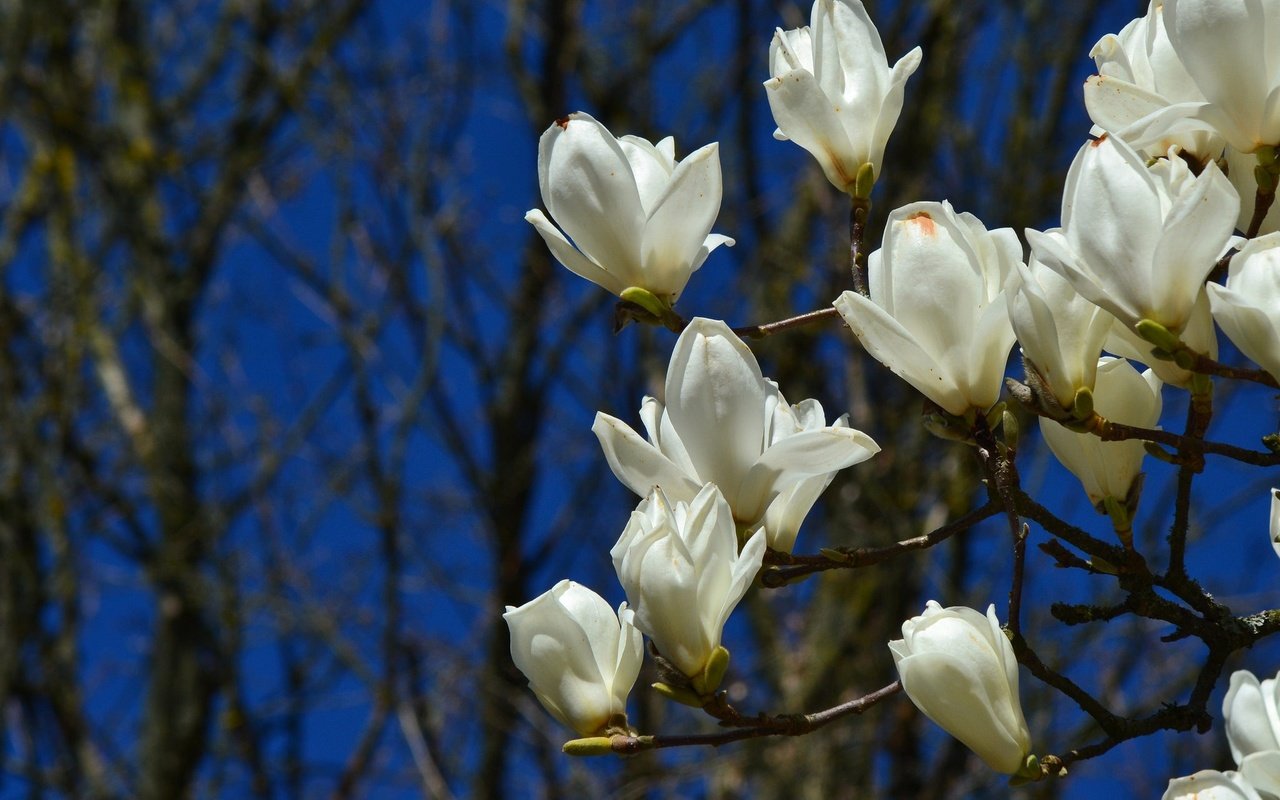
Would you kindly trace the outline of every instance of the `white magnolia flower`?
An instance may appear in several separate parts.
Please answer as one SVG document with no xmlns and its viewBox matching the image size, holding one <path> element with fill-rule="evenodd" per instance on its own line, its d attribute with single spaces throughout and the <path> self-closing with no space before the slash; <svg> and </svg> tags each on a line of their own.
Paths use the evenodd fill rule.
<svg viewBox="0 0 1280 800">
<path fill-rule="evenodd" d="M 1091 502 L 1099 507 L 1108 496 L 1124 502 L 1141 468 L 1145 450 L 1143 441 L 1133 440 L 1103 442 L 1096 434 L 1076 432 L 1041 416 L 1040 427 L 1046 443 L 1057 459 L 1080 480 Z M 1150 369 L 1140 375 L 1126 360 L 1104 357 L 1098 361 L 1095 387 L 1093 395 L 1095 411 L 1104 418 L 1115 422 L 1146 428 L 1157 426 L 1162 409 L 1161 382 Z"/>
<path fill-rule="evenodd" d="M 852 194 L 861 165 L 870 164 L 875 178 L 879 173 L 886 144 L 902 108 L 905 82 L 921 63 L 921 50 L 917 46 L 890 69 L 881 39 L 860 0 L 817 0 L 812 7 L 811 26 L 775 33 L 770 49 L 771 79 L 763 84 L 778 128 L 774 138 L 792 140 L 817 158 L 831 184 Z"/>
<path fill-rule="evenodd" d="M 723 322 L 696 317 L 678 338 L 666 376 L 665 405 L 650 397 L 644 400 L 640 415 L 649 438 L 647 442 L 621 420 L 598 412 L 593 427 L 615 476 L 642 498 L 656 485 L 674 502 L 690 502 L 706 483 L 715 483 L 723 493 L 738 525 L 752 528 L 765 521 L 771 546 L 789 551 L 800 522 L 835 471 L 865 460 L 880 450 L 868 435 L 848 427 L 845 416 L 826 427 L 821 406 L 811 399 L 790 407 L 775 384 L 764 378 L 752 352 Z"/>
<path fill-rule="evenodd" d="M 1018 665 L 1009 640 L 1003 632 L 992 605 L 985 615 L 968 607 L 942 608 L 936 601 L 929 601 L 923 614 L 902 624 L 903 639 L 888 643 L 904 690 L 915 705 L 928 717 L 976 753 L 992 769 L 1011 775 L 1023 769 L 1031 752 L 1030 735 L 1021 708 L 1018 689 Z"/>
<path fill-rule="evenodd" d="M 1231 238 L 1240 202 L 1229 182 L 1213 162 L 1196 177 L 1181 158 L 1161 159 L 1151 166 L 1127 144 L 1113 135 L 1085 143 L 1068 171 L 1063 200 L 1061 238 L 1032 230 L 1025 231 L 1036 257 L 1069 281 L 1079 294 L 1110 312 L 1130 329 L 1142 319 L 1154 320 L 1175 334 L 1183 330 L 1208 275 Z"/>
<path fill-rule="evenodd" d="M 1225 286 L 1209 282 L 1207 290 L 1214 318 L 1230 340 L 1248 357 L 1273 376 L 1280 377 L 1280 233 L 1273 233 L 1250 241 L 1232 258 Z"/>
<path fill-rule="evenodd" d="M 1233 771 L 1221 772 L 1214 770 L 1202 770 L 1191 775 L 1170 780 L 1168 787 L 1160 800 L 1261 800 L 1260 795 L 1239 773 Z"/>
<path fill-rule="evenodd" d="M 1085 103 L 1093 123 L 1126 141 L 1149 158 L 1162 157 L 1175 146 L 1203 161 L 1217 157 L 1224 147 L 1219 136 L 1183 119 L 1171 118 L 1168 109 L 1179 103 L 1202 103 L 1205 99 L 1174 50 L 1165 28 L 1162 0 L 1152 0 L 1145 16 L 1131 21 L 1117 34 L 1107 34 L 1098 41 L 1090 53 L 1099 72 L 1087 80 L 1084 89 Z"/>
<path fill-rule="evenodd" d="M 1244 669 L 1233 673 L 1230 678 L 1228 691 L 1223 701 L 1223 718 L 1231 753 L 1237 764 L 1241 764 L 1244 758 L 1255 753 L 1280 750 L 1280 709 L 1278 705 L 1280 684 L 1275 677 L 1260 682 L 1254 674 Z"/>
<path fill-rule="evenodd" d="M 1246 153 L 1255 151 L 1259 145 L 1280 145 L 1280 0 L 1164 0 L 1165 22 L 1173 48 L 1207 102 L 1188 104 L 1190 115 L 1220 133 L 1232 147 Z"/>
<path fill-rule="evenodd" d="M 512 660 L 529 681 L 529 686 L 542 704 L 556 719 L 583 736 L 599 735 L 610 726 L 625 725 L 626 698 L 638 675 L 643 659 L 642 636 L 633 624 L 633 614 L 624 602 L 616 615 L 607 602 L 589 588 L 564 579 L 547 592 L 517 608 L 508 605 L 504 618 L 510 630 Z"/>
<path fill-rule="evenodd" d="M 525 216 L 546 242 L 553 255 L 569 270 L 617 295 L 630 287 L 644 288 L 664 302 L 673 303 L 710 252 L 722 244 L 733 245 L 732 238 L 709 233 L 721 206 L 722 186 L 717 143 L 706 145 L 677 163 L 672 137 L 653 144 L 635 135 L 616 139 L 601 123 L 581 111 L 553 123 L 539 140 L 538 168 L 540 193 L 554 223 L 539 209 L 530 210 Z"/>
<path fill-rule="evenodd" d="M 618 577 L 636 613 L 635 625 L 650 637 L 661 655 L 690 677 L 699 676 L 720 644 L 724 624 L 749 587 L 761 565 L 765 549 L 764 533 L 757 531 L 739 551 L 737 531 L 729 506 L 715 484 L 706 484 L 689 503 L 670 501 L 658 487 L 636 508 L 611 554 Z"/>
<path fill-rule="evenodd" d="M 1272 500 L 1270 514 L 1269 534 L 1272 545 L 1278 557 L 1280 557 L 1280 489 L 1271 489 Z"/>
<path fill-rule="evenodd" d="M 1021 259 L 1021 247 L 1011 228 L 988 231 L 974 215 L 955 212 L 949 203 L 920 202 L 901 207 L 890 214 L 882 248 L 869 256 L 869 298 L 847 290 L 835 303 L 846 323 L 871 355 L 951 414 L 962 415 L 971 408 L 986 410 L 997 402 L 1014 333 L 1007 313 L 1006 280 Z"/>
<path fill-rule="evenodd" d="M 1027 363 L 1028 372 L 1035 371 L 1037 383 L 1052 394 L 1059 406 L 1069 411 L 1072 407 L 1077 390 L 1082 388 L 1093 389 L 1098 359 L 1113 319 L 1110 315 L 1078 294 L 1068 281 L 1046 267 L 1033 256 L 1028 266 L 1018 263 L 1009 285 L 1009 317 Z M 1059 231 L 1048 231 L 1047 236 L 1062 236 Z"/>
</svg>

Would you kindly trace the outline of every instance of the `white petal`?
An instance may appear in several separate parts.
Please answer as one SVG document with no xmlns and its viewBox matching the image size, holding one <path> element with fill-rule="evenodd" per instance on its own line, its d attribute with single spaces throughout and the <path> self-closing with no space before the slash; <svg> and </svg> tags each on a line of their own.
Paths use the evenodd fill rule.
<svg viewBox="0 0 1280 800">
<path fill-rule="evenodd" d="M 795 70 L 765 82 L 766 93 L 774 119 L 780 131 L 816 158 L 830 182 L 842 191 L 850 191 L 854 184 L 859 167 L 870 159 L 870 152 L 855 152 L 846 132 L 832 104 L 813 75 L 804 70 Z"/>
<path fill-rule="evenodd" d="M 535 209 L 526 213 L 525 219 L 533 225 L 558 261 L 569 270 L 614 294 L 619 294 L 630 285 L 621 281 L 618 277 L 603 269 L 577 250 L 550 221 L 541 210 Z"/>
<path fill-rule="evenodd" d="M 731 505 L 737 510 L 736 492 L 747 472 L 763 450 L 765 391 L 778 391 L 765 382 L 755 357 L 742 341 L 721 321 L 695 318 L 680 335 L 671 358 L 666 379 L 666 409 L 668 418 L 680 437 L 701 480 L 718 484 Z"/>
<path fill-rule="evenodd" d="M 644 440 L 622 421 L 603 413 L 597 413 L 592 429 L 599 441 L 611 470 L 620 481 L 639 496 L 646 497 L 654 486 L 660 486 L 673 500 L 691 500 L 702 486 L 653 446 Z"/>
<path fill-rule="evenodd" d="M 877 305 L 861 295 L 846 290 L 834 304 L 846 323 L 865 349 L 875 358 L 938 405 L 952 414 L 963 415 L 969 408 L 968 400 L 959 390 L 955 382 L 931 356 L 921 348 L 910 332 Z"/>
<path fill-rule="evenodd" d="M 632 169 L 619 143 L 605 127 L 587 114 L 579 112 L 553 124 L 542 136 L 539 143 L 539 171 L 541 192 L 548 211 L 564 233 L 582 252 L 628 285 L 640 285 L 641 240 L 645 218 Z"/>
<path fill-rule="evenodd" d="M 718 146 L 712 143 L 696 151 L 677 165 L 665 190 L 650 210 L 644 233 L 642 259 L 648 288 L 661 295 L 678 296 L 687 282 L 695 261 L 719 212 L 722 188 Z"/>
<path fill-rule="evenodd" d="M 782 440 L 768 448 L 751 468 L 739 493 L 739 505 L 734 508 L 739 521 L 748 524 L 758 521 L 779 493 L 807 478 L 833 472 L 864 461 L 879 452 L 879 446 L 866 434 L 852 428 L 825 428 L 820 430 L 802 432 Z"/>
</svg>

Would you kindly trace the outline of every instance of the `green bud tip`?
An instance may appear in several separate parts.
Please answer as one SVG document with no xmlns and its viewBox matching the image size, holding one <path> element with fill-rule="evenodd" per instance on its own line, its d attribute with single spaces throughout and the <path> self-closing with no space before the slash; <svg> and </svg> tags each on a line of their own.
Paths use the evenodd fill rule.
<svg viewBox="0 0 1280 800">
<path fill-rule="evenodd" d="M 1148 319 L 1142 319 L 1134 327 L 1135 331 L 1145 340 L 1159 348 L 1172 353 L 1176 352 L 1183 347 L 1181 340 L 1164 326 L 1156 321 Z"/>
<path fill-rule="evenodd" d="M 730 652 L 721 645 L 714 650 L 708 659 L 701 674 L 693 678 L 694 687 L 705 695 L 710 695 L 718 689 L 726 673 L 730 658 Z"/>
<path fill-rule="evenodd" d="M 613 752 L 611 737 L 587 737 L 568 741 L 562 747 L 562 751 L 567 755 L 583 757 L 588 756 L 608 755 Z"/>
<path fill-rule="evenodd" d="M 1011 785 L 1020 785 L 1041 780 L 1044 776 L 1040 766 L 1038 758 L 1033 754 L 1027 756 L 1024 762 L 1017 772 L 1012 775 L 1010 781 Z"/>
<path fill-rule="evenodd" d="M 669 302 L 665 301 L 646 289 L 632 286 L 623 290 L 619 296 L 623 301 L 639 306 L 659 319 L 664 319 L 673 312 Z"/>
<path fill-rule="evenodd" d="M 651 685 L 653 689 L 668 699 L 694 708 L 703 708 L 704 700 L 693 691 L 683 687 L 678 687 L 659 682 Z"/>
<path fill-rule="evenodd" d="M 859 199 L 869 199 L 875 184 L 875 170 L 873 164 L 869 162 L 865 162 L 859 168 L 855 178 L 853 196 Z"/>
<path fill-rule="evenodd" d="M 1092 417 L 1095 411 L 1092 390 L 1088 387 L 1080 387 L 1076 390 L 1073 400 L 1071 411 L 1073 417 L 1079 420 L 1086 420 Z"/>
</svg>

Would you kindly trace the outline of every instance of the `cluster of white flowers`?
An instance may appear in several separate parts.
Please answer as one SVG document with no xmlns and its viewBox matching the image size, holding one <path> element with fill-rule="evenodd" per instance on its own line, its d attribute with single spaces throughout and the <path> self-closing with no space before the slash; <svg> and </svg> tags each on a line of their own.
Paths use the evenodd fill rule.
<svg viewBox="0 0 1280 800">
<path fill-rule="evenodd" d="M 1059 229 L 1027 232 L 1029 255 L 1010 228 L 991 229 L 945 202 L 916 202 L 890 212 L 881 245 L 868 259 L 867 293 L 845 291 L 833 305 L 867 352 L 929 399 L 933 413 L 972 425 L 999 403 L 1010 349 L 1020 342 L 1027 378 L 1012 393 L 1041 416 L 1044 439 L 1102 512 L 1133 514 L 1144 451 L 1141 441 L 1109 442 L 1094 434 L 1105 421 L 1152 430 L 1159 424 L 1164 384 L 1204 392 L 1186 357 L 1217 358 L 1214 320 L 1244 354 L 1280 378 L 1280 232 L 1257 236 L 1276 221 L 1254 219 L 1255 200 L 1269 201 L 1280 172 L 1280 0 L 1153 0 L 1147 14 L 1094 46 L 1098 73 L 1086 85 L 1086 104 L 1096 127 L 1067 174 Z M 550 713 L 584 737 L 633 735 L 625 716 L 625 698 L 640 669 L 642 633 L 653 642 L 667 695 L 694 705 L 710 703 L 729 663 L 721 629 L 760 569 L 767 548 L 790 553 L 802 521 L 837 471 L 873 457 L 879 446 L 841 417 L 830 425 L 816 399 L 790 405 L 740 338 L 724 322 L 698 318 L 685 325 L 672 309 L 691 275 L 728 236 L 711 233 L 723 195 L 716 143 L 677 161 L 673 139 L 616 138 L 599 122 L 581 111 L 551 124 L 538 146 L 539 187 L 550 218 L 536 208 L 526 215 L 563 266 L 619 296 L 655 322 L 682 329 L 670 359 L 663 399 L 644 398 L 639 415 L 648 440 L 616 417 L 599 413 L 593 428 L 612 472 L 642 499 L 610 554 L 628 600 L 616 615 L 596 593 L 567 581 L 507 614 L 515 662 Z M 859 0 L 816 0 L 810 26 L 774 34 L 765 88 L 781 140 L 792 140 L 814 156 L 833 185 L 858 201 L 868 201 L 910 77 L 922 60 L 917 47 L 890 68 L 880 37 Z M 994 612 L 930 603 L 889 647 L 905 691 L 920 709 L 1000 772 L 1027 777 L 1039 775 L 1019 701 L 1017 660 Z M 1171 783 L 1167 798 L 1199 790 L 1280 793 L 1280 731 L 1275 682 L 1235 673 L 1226 704 L 1228 735 L 1242 775 L 1203 773 Z M 1234 253 L 1224 286 L 1207 280 L 1222 256 Z M 1151 367 L 1140 374 L 1129 358 Z"/>
</svg>

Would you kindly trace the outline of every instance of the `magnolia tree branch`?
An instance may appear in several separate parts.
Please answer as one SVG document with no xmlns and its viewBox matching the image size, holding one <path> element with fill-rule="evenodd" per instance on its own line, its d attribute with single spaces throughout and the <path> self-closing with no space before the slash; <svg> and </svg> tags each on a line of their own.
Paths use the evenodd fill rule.
<svg viewBox="0 0 1280 800">
<path fill-rule="evenodd" d="M 631 754 L 651 749 L 691 746 L 717 746 L 747 739 L 774 736 L 801 736 L 812 732 L 846 716 L 859 715 L 878 703 L 903 691 L 900 682 L 896 681 L 884 687 L 861 697 L 821 711 L 808 714 L 791 714 L 743 716 L 718 695 L 715 701 L 703 709 L 719 720 L 720 726 L 735 728 L 724 733 L 706 734 L 636 736 L 614 735 L 610 742 L 612 751 L 621 755 Z"/>
<path fill-rule="evenodd" d="M 881 547 L 841 548 L 825 549 L 819 555 L 795 555 L 771 549 L 766 552 L 760 583 L 767 588 L 777 588 L 818 573 L 834 569 L 857 569 L 886 561 L 905 553 L 929 548 L 1001 512 L 1000 504 L 990 501 L 955 521 L 922 535 Z"/>
</svg>

